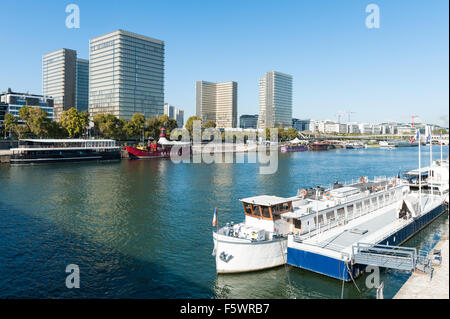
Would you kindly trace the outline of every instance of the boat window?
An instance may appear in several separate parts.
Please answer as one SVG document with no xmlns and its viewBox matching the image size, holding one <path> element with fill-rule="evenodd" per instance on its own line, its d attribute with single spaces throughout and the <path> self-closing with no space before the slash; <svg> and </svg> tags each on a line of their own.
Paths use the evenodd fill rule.
<svg viewBox="0 0 450 319">
<path fill-rule="evenodd" d="M 323 215 L 322 214 L 318 216 L 318 220 L 317 222 L 317 218 L 315 215 L 314 219 L 315 225 L 323 225 L 324 221 Z"/>
<path fill-rule="evenodd" d="M 369 208 L 370 206 L 370 200 L 365 200 L 364 202 L 365 208 Z"/>
<path fill-rule="evenodd" d="M 252 214 L 251 204 L 246 203 L 242 204 L 244 205 L 244 208 L 245 214 L 250 215 Z"/>
<path fill-rule="evenodd" d="M 260 217 L 261 217 L 260 207 L 257 205 L 252 205 L 253 216 Z"/>
<path fill-rule="evenodd" d="M 327 220 L 330 221 L 330 222 L 335 220 L 335 218 L 334 211 L 329 211 L 331 212 L 327 212 L 326 215 Z M 320 217 L 322 216 L 319 216 L 319 220 L 320 222 Z"/>
<path fill-rule="evenodd" d="M 339 208 L 337 211 L 338 220 L 339 219 L 343 219 L 345 215 L 345 210 L 342 206 L 342 208 Z"/>
<path fill-rule="evenodd" d="M 265 218 L 271 218 L 269 208 L 268 206 L 261 206 L 262 216 Z"/>
<path fill-rule="evenodd" d="M 294 219 L 294 227 L 297 229 L 301 229 L 301 220 L 299 219 Z"/>
<path fill-rule="evenodd" d="M 362 206 L 362 202 L 357 202 L 355 206 L 357 211 L 359 211 L 357 212 L 361 211 Z"/>
<path fill-rule="evenodd" d="M 372 203 L 375 208 L 377 204 L 377 198 L 375 197 L 374 196 L 371 200 Z"/>
<path fill-rule="evenodd" d="M 354 205 L 352 204 L 347 206 L 347 211 L 348 213 L 352 213 L 354 208 Z"/>
</svg>

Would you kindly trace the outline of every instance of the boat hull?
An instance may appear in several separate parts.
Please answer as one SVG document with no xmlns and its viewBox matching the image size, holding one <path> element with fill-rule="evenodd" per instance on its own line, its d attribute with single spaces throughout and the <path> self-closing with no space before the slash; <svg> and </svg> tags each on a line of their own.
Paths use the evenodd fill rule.
<svg viewBox="0 0 450 319">
<path fill-rule="evenodd" d="M 13 165 L 26 165 L 49 164 L 57 163 L 80 162 L 86 162 L 95 161 L 99 162 L 108 161 L 120 161 L 121 157 L 120 150 L 115 151 L 105 152 L 88 152 L 84 151 L 80 152 L 70 152 L 66 151 L 56 152 L 50 154 L 36 155 L 29 155 L 25 156 L 21 155 L 14 155 L 11 157 L 10 164 Z"/>
<path fill-rule="evenodd" d="M 306 151 L 309 149 L 305 146 L 283 146 L 281 149 L 282 152 L 299 152 Z"/>
<path fill-rule="evenodd" d="M 170 149 L 165 150 L 161 151 L 151 151 L 153 152 L 141 150 L 137 148 L 126 146 L 126 149 L 131 159 L 142 159 L 163 158 L 169 158 L 170 156 Z"/>
<path fill-rule="evenodd" d="M 216 270 L 218 274 L 237 273 L 249 272 L 262 270 L 284 265 L 286 261 L 287 238 L 280 238 L 268 241 L 262 241 L 258 242 L 221 235 L 213 232 L 214 245 L 216 261 Z"/>
</svg>

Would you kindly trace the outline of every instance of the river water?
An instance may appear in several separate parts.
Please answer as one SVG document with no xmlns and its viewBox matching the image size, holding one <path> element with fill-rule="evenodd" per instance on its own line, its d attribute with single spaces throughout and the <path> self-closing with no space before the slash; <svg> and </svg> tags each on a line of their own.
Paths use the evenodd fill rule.
<svg viewBox="0 0 450 319">
<path fill-rule="evenodd" d="M 254 273 L 216 276 L 211 225 L 214 209 L 218 207 L 219 223 L 230 221 L 239 222 L 244 218 L 239 198 L 265 194 L 284 196 L 294 196 L 298 189 L 322 185 L 326 186 L 335 181 L 350 181 L 361 176 L 391 176 L 418 166 L 417 147 L 392 150 L 373 149 L 353 150 L 340 150 L 279 154 L 277 173 L 269 175 L 259 175 L 259 164 L 249 163 L 221 164 L 176 164 L 168 160 L 124 160 L 118 163 L 92 163 L 47 165 L 22 167 L 0 166 L 0 298 L 277 298 L 341 298 L 342 282 L 289 266 Z M 430 249 L 448 228 L 448 214 L 444 214 L 405 244 L 409 246 Z M 391 298 L 409 277 L 407 272 L 381 270 L 381 280 L 385 284 L 384 298 Z M 376 291 L 364 285 L 368 275 L 363 275 L 353 283 L 345 283 L 344 298 L 374 298 Z M 65 270 L 68 264 L 77 264 L 80 270 L 80 289 L 67 289 L 65 283 L 67 274 Z M 429 164 L 428 148 L 423 148 L 422 163 Z M 440 149 L 436 146 L 433 150 L 434 158 L 440 158 Z M 448 157 L 448 147 L 444 147 L 444 158 Z"/>
</svg>

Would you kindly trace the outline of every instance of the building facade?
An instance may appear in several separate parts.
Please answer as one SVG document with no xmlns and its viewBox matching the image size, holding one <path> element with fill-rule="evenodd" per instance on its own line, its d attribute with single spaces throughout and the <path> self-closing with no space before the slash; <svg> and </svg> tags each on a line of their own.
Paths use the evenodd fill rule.
<svg viewBox="0 0 450 319">
<path fill-rule="evenodd" d="M 79 112 L 88 111 L 89 103 L 89 60 L 83 59 L 78 58 L 76 65 L 76 107 Z"/>
<path fill-rule="evenodd" d="M 54 101 L 54 112 L 53 119 L 59 122 L 60 115 L 63 111 L 76 106 L 76 68 L 77 54 L 75 50 L 66 49 L 64 48 L 44 55 L 42 59 L 42 90 L 43 96 L 53 97 Z"/>
<path fill-rule="evenodd" d="M 258 124 L 258 115 L 241 115 L 240 118 L 240 123 L 239 127 L 243 129 L 247 129 L 249 128 L 256 129 Z"/>
<path fill-rule="evenodd" d="M 164 66 L 165 46 L 163 41 L 121 30 L 117 30 L 90 40 L 89 95 L 89 110 L 91 117 L 101 113 L 108 113 L 126 119 L 130 119 L 134 113 L 142 113 L 147 118 L 151 116 L 160 117 L 164 112 Z"/>
<path fill-rule="evenodd" d="M 164 106 L 164 114 L 168 116 L 169 118 L 177 120 L 178 128 L 182 128 L 184 125 L 184 111 L 174 107 L 174 106 L 167 103 L 165 103 Z"/>
<path fill-rule="evenodd" d="M 266 72 L 266 76 L 260 79 L 259 84 L 259 111 L 258 128 L 281 127 L 287 128 L 292 127 L 292 116 L 293 98 L 292 87 L 293 79 L 291 75 L 286 74 L 274 71 Z"/>
<path fill-rule="evenodd" d="M 178 125 L 178 128 L 183 128 L 184 124 L 184 111 L 179 109 L 175 109 L 175 113 L 174 115 Z"/>
<path fill-rule="evenodd" d="M 0 101 L 3 105 L 5 116 L 8 112 L 13 115 L 21 121 L 19 117 L 19 111 L 23 106 L 38 107 L 47 112 L 49 120 L 53 120 L 54 114 L 54 98 L 46 97 L 42 95 L 38 95 L 25 93 L 21 93 L 9 91 L 0 95 Z"/>
<path fill-rule="evenodd" d="M 310 119 L 305 119 L 305 120 L 293 118 L 292 121 L 292 127 L 296 129 L 298 131 L 310 131 L 310 127 L 311 121 Z"/>
<path fill-rule="evenodd" d="M 196 81 L 196 115 L 201 118 L 203 122 L 210 120 L 214 121 L 216 123 L 216 127 L 221 128 L 237 128 L 237 82 L 233 81 L 216 83 L 204 81 Z"/>
</svg>

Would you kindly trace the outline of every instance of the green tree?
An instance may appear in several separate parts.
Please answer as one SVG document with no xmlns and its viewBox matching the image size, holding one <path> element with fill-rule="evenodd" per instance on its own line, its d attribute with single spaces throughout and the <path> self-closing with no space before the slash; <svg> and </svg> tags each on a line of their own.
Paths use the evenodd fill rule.
<svg viewBox="0 0 450 319">
<path fill-rule="evenodd" d="M 103 137 L 108 138 L 119 140 L 124 138 L 124 126 L 126 121 L 119 118 L 111 114 L 96 114 L 93 119 L 94 125 L 94 130 L 95 134 Z"/>
<path fill-rule="evenodd" d="M 10 134 L 16 135 L 17 132 L 18 120 L 13 114 L 9 113 L 7 113 L 4 118 L 4 125 L 5 131 L 9 133 Z"/>
<path fill-rule="evenodd" d="M 201 122 L 202 120 L 200 117 L 196 116 L 190 116 L 186 122 L 185 127 L 188 130 L 191 137 L 192 140 L 193 134 L 193 122 L 198 120 L 199 121 Z"/>
<path fill-rule="evenodd" d="M 216 128 L 216 124 L 213 120 L 209 120 L 205 122 L 203 126 L 203 128 Z"/>
<path fill-rule="evenodd" d="M 298 135 L 298 133 L 296 129 L 294 128 L 289 128 L 285 133 L 287 139 L 291 140 L 295 139 Z"/>
<path fill-rule="evenodd" d="M 152 138 L 155 140 L 157 140 L 159 136 L 160 132 L 160 123 L 157 117 L 151 116 L 146 122 L 146 138 Z"/>
<path fill-rule="evenodd" d="M 69 109 L 62 112 L 60 119 L 61 126 L 66 130 L 71 138 L 78 137 L 82 135 L 86 130 L 89 123 L 89 114 L 85 111 L 80 113 L 73 107 Z"/>
<path fill-rule="evenodd" d="M 26 127 L 21 129 L 21 133 L 25 134 L 28 132 L 40 138 L 48 135 L 48 128 L 51 121 L 48 116 L 47 112 L 38 107 L 23 106 L 19 111 L 19 116 L 22 121 Z"/>
</svg>

